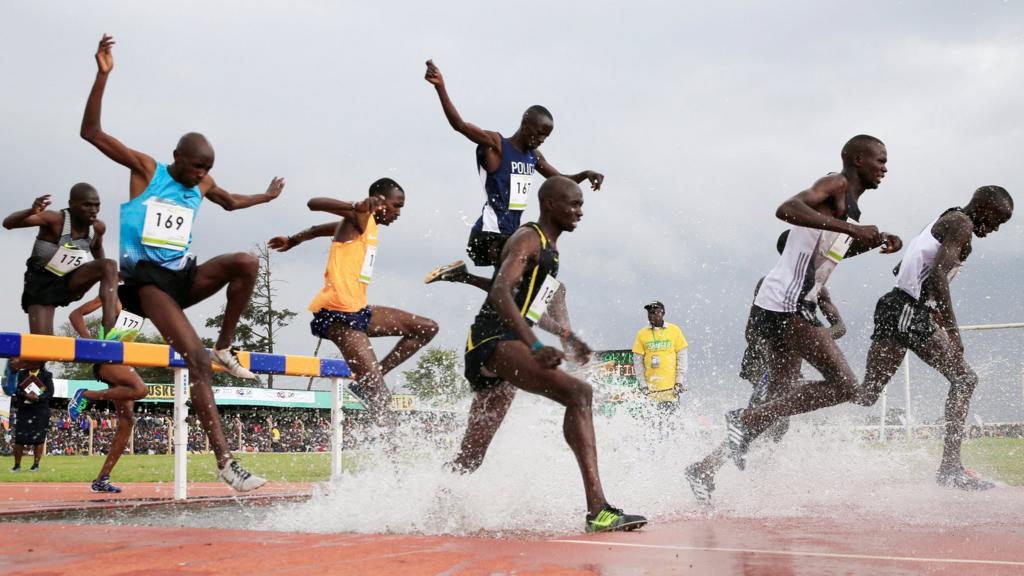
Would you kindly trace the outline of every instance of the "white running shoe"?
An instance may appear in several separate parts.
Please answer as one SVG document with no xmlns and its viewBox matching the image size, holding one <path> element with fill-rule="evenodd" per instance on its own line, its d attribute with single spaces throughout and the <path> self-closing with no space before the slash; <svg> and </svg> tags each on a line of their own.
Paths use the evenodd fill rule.
<svg viewBox="0 0 1024 576">
<path fill-rule="evenodd" d="M 211 354 L 211 360 L 213 364 L 220 367 L 233 376 L 244 379 L 256 379 L 256 375 L 241 365 L 238 359 L 234 348 L 229 348 L 220 350 L 213 350 Z"/>
<path fill-rule="evenodd" d="M 239 492 L 250 492 L 264 485 L 267 481 L 266 479 L 255 475 L 246 470 L 236 461 L 232 458 L 224 468 L 220 469 L 218 476 L 221 480 Z"/>
</svg>

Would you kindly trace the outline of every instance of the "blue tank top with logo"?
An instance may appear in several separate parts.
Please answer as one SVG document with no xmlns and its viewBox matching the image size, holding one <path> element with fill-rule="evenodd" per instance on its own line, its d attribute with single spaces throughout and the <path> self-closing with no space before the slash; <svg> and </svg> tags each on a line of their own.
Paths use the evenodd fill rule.
<svg viewBox="0 0 1024 576">
<path fill-rule="evenodd" d="M 153 177 L 141 195 L 120 205 L 120 269 L 125 276 L 130 278 L 137 262 L 147 261 L 171 270 L 181 269 L 191 256 L 189 250 L 192 240 L 191 229 L 203 198 L 198 186 L 187 188 L 172 178 L 164 164 L 158 162 Z"/>
<path fill-rule="evenodd" d="M 487 172 L 485 165 L 485 147 L 478 147 L 476 154 L 477 166 L 482 179 L 487 197 L 487 202 L 483 207 L 481 215 L 473 226 L 473 230 L 511 235 L 520 225 L 521 216 L 524 210 L 531 191 L 532 179 L 536 164 L 536 156 L 533 151 L 521 152 L 515 149 L 507 139 L 502 137 L 501 163 L 495 172 Z"/>
</svg>

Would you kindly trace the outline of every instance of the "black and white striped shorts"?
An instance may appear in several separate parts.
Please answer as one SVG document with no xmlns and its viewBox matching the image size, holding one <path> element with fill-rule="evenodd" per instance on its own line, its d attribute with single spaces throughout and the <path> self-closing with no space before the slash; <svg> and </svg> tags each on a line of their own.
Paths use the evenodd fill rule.
<svg viewBox="0 0 1024 576">
<path fill-rule="evenodd" d="M 927 343 L 938 328 L 933 316 L 934 310 L 916 300 L 899 288 L 895 288 L 880 298 L 876 306 L 874 317 L 875 327 L 871 337 L 873 341 L 894 341 L 907 348 L 915 351 Z"/>
</svg>

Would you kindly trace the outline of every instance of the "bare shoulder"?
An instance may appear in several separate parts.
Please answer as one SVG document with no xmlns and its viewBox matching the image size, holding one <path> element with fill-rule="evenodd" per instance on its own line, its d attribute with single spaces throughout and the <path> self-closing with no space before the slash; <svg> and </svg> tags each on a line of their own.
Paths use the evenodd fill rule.
<svg viewBox="0 0 1024 576">
<path fill-rule="evenodd" d="M 964 241 L 970 239 L 973 231 L 973 223 L 967 215 L 959 210 L 951 210 L 940 217 L 932 227 L 932 235 L 942 243 L 948 240 L 955 241 Z"/>
</svg>

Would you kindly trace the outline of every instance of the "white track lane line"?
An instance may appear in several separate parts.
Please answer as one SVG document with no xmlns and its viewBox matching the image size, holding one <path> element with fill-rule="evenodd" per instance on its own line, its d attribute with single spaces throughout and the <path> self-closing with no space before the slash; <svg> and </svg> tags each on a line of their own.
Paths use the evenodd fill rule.
<svg viewBox="0 0 1024 576">
<path fill-rule="evenodd" d="M 901 562 L 912 562 L 986 565 L 1005 566 L 1017 566 L 1024 567 L 1024 561 L 1012 561 L 969 559 L 886 556 L 874 555 L 834 553 L 826 552 L 771 550 L 735 548 L 694 547 L 684 546 L 639 544 L 581 540 L 559 539 L 546 541 L 550 543 L 579 544 L 586 545 L 631 548 L 656 549 L 683 551 L 706 552 L 743 553 L 786 556 L 868 560 L 879 560 Z"/>
</svg>

